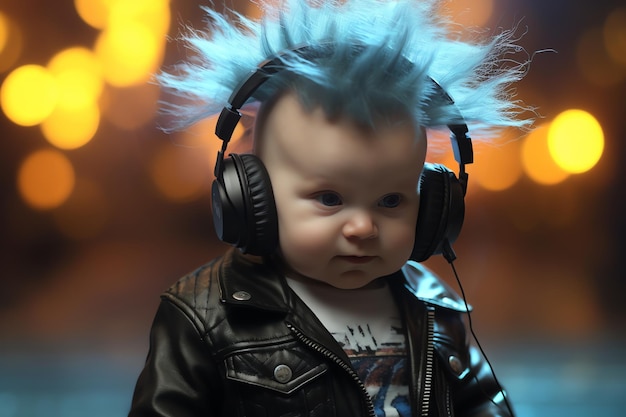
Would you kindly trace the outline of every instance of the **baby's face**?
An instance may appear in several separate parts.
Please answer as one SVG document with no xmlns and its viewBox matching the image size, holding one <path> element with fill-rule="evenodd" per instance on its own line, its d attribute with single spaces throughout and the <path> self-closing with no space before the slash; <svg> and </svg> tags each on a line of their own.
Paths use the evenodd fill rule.
<svg viewBox="0 0 626 417">
<path fill-rule="evenodd" d="M 307 113 L 294 94 L 288 94 L 279 99 L 269 113 L 263 125 L 257 150 L 270 175 L 278 214 L 280 251 L 292 273 L 327 283 L 338 288 L 351 289 L 363 287 L 377 278 L 397 271 L 408 259 L 413 248 L 419 203 L 418 184 L 426 153 L 426 137 L 423 129 L 417 128 L 408 119 L 401 119 L 396 123 L 382 124 L 374 130 L 361 128 L 344 119 L 330 122 L 320 108 Z"/>
</svg>

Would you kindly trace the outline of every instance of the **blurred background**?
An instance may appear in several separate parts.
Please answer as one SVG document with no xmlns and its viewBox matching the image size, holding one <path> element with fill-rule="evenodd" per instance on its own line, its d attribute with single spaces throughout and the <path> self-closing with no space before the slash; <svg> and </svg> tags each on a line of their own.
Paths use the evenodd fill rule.
<svg viewBox="0 0 626 417">
<path fill-rule="evenodd" d="M 150 75 L 163 66 L 171 66 L 189 53 L 174 41 L 183 25 L 203 26 L 200 2 L 189 0 L 0 0 L 0 245 L 0 417 L 57 416 L 121 416 L 127 413 L 134 384 L 147 352 L 149 328 L 162 291 L 182 275 L 225 251 L 214 235 L 210 211 L 209 191 L 217 142 L 212 133 L 214 120 L 202 122 L 189 131 L 167 136 L 157 128 L 158 88 L 150 83 Z M 455 0 L 444 2 L 445 10 L 457 24 L 487 28 L 486 35 L 518 25 L 520 42 L 533 58 L 527 77 L 517 86 L 518 99 L 538 108 L 539 117 L 534 132 L 505 132 L 496 146 L 476 145 L 475 164 L 468 168 L 470 179 L 465 226 L 456 246 L 457 266 L 469 303 L 474 306 L 473 326 L 502 383 L 507 387 L 520 417 L 553 416 L 624 415 L 626 385 L 626 310 L 622 255 L 625 244 L 624 148 L 626 81 L 626 7 L 622 1 Z M 248 15 L 259 15 L 258 7 L 243 0 L 230 0 L 228 6 Z M 427 264 L 456 286 L 450 267 L 436 257 Z M 448 154 L 430 155 L 454 168 Z"/>
</svg>

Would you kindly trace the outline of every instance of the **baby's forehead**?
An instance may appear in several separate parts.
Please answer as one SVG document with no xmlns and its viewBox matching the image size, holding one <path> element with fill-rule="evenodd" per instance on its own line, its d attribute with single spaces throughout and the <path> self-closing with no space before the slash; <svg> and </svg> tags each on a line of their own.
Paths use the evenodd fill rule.
<svg viewBox="0 0 626 417">
<path fill-rule="evenodd" d="M 317 111 L 321 111 L 329 122 L 334 123 L 340 121 L 349 123 L 362 132 L 364 137 L 370 136 L 378 130 L 401 126 L 411 126 L 417 130 L 423 129 L 422 127 L 409 110 L 404 108 L 395 108 L 384 110 L 373 111 L 370 117 L 364 118 L 362 114 L 355 114 L 340 108 L 329 108 L 321 103 L 310 101 L 300 95 L 297 91 L 289 90 L 285 90 L 276 94 L 269 99 L 257 104 L 254 109 L 254 130 L 260 131 L 265 122 L 270 115 L 281 117 L 281 113 L 285 113 L 285 108 L 279 106 L 277 109 L 276 103 L 280 101 L 286 96 L 295 99 L 292 104 L 298 104 L 308 113 L 312 113 Z"/>
<path fill-rule="evenodd" d="M 263 160 L 270 163 L 285 164 L 311 171 L 322 170 L 326 167 L 338 167 L 343 164 L 347 170 L 359 166 L 392 168 L 396 165 L 418 165 L 425 148 L 423 132 L 415 128 L 411 122 L 403 119 L 381 121 L 371 126 L 366 126 L 346 117 L 330 118 L 320 107 L 308 109 L 300 103 L 295 94 L 283 96 L 275 103 L 271 112 L 267 113 L 257 139 L 259 154 Z"/>
</svg>

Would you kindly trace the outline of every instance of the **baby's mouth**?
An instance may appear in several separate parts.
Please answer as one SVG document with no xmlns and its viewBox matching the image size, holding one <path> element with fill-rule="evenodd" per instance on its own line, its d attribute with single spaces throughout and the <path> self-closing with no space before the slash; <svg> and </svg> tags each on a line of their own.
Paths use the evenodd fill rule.
<svg viewBox="0 0 626 417">
<path fill-rule="evenodd" d="M 347 262 L 357 264 L 364 264 L 372 261 L 375 257 L 373 256 L 361 256 L 348 255 L 344 256 L 338 256 L 338 258 Z"/>
</svg>

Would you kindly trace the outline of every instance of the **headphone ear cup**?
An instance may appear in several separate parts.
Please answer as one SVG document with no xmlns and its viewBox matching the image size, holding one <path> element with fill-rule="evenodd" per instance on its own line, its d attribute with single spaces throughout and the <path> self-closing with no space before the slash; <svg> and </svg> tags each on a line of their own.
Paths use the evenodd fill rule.
<svg viewBox="0 0 626 417">
<path fill-rule="evenodd" d="M 426 163 L 420 178 L 419 188 L 420 192 L 420 202 L 414 247 L 410 259 L 420 262 L 427 260 L 432 255 L 442 253 L 445 241 L 451 245 L 457 238 L 460 232 L 464 216 L 464 196 L 463 189 L 455 174 L 446 167 L 440 164 Z"/>
<path fill-rule="evenodd" d="M 217 235 L 223 241 L 239 248 L 245 253 L 256 255 L 267 255 L 272 253 L 278 245 L 278 224 L 275 203 L 270 179 L 266 169 L 261 161 L 253 154 L 231 154 L 230 158 L 224 159 L 224 167 L 221 177 L 215 180 L 212 185 L 213 211 L 214 224 Z"/>
<path fill-rule="evenodd" d="M 251 219 L 251 224 L 247 229 L 250 237 L 248 246 L 242 249 L 246 252 L 255 255 L 268 255 L 274 252 L 278 245 L 278 222 L 274 196 L 270 178 L 268 172 L 260 159 L 254 155 L 250 154 L 243 154 L 241 158 L 245 174 L 249 200 L 249 211 Z"/>
</svg>

